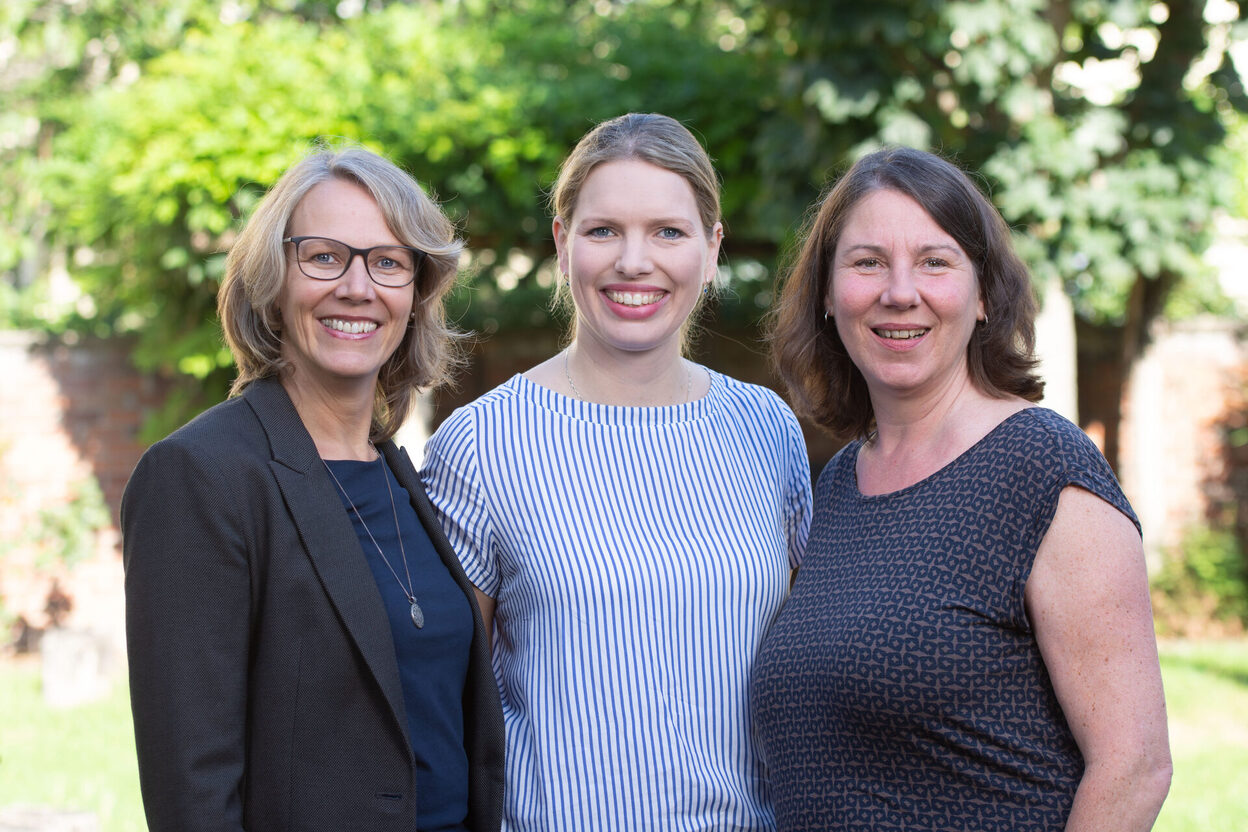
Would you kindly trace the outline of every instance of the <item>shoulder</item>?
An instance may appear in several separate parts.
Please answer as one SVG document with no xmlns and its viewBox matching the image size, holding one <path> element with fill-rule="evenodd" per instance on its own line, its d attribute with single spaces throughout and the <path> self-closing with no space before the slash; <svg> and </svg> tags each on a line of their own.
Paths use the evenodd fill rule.
<svg viewBox="0 0 1248 832">
<path fill-rule="evenodd" d="M 1125 515 L 1139 529 L 1139 521 L 1128 501 L 1108 461 L 1098 447 L 1084 431 L 1065 417 L 1047 408 L 1030 406 L 1008 420 L 1008 430 L 1004 431 L 1001 440 L 1026 471 L 1028 480 L 1048 493 L 1055 504 L 1060 491 L 1069 486 L 1076 486 L 1087 491 Z"/>
<path fill-rule="evenodd" d="M 241 396 L 220 403 L 199 414 L 186 424 L 152 445 L 144 455 L 160 457 L 175 456 L 207 461 L 216 460 L 230 460 L 236 463 L 241 459 L 250 456 L 268 458 L 268 454 L 264 431 L 258 416 Z"/>
<path fill-rule="evenodd" d="M 429 465 L 431 457 L 457 456 L 471 452 L 482 430 L 490 430 L 490 425 L 507 432 L 511 423 L 511 417 L 523 404 L 527 382 L 518 374 L 469 403 L 456 407 L 430 436 L 425 447 L 425 465 Z"/>
<path fill-rule="evenodd" d="M 1089 468 L 1109 473 L 1109 465 L 1101 451 L 1084 431 L 1065 417 L 1050 409 L 1036 406 L 1023 409 L 1003 423 L 1003 439 L 1035 464 L 1056 471 L 1064 471 L 1068 468 Z"/>
<path fill-rule="evenodd" d="M 817 488 L 822 493 L 836 486 L 837 481 L 846 473 L 853 471 L 859 451 L 863 443 L 862 440 L 853 440 L 843 447 L 825 464 L 818 477 Z"/>
<path fill-rule="evenodd" d="M 707 368 L 707 372 L 711 375 L 712 381 L 710 395 L 719 399 L 723 406 L 733 410 L 797 426 L 798 422 L 791 408 L 777 392 L 765 386 L 742 381 Z"/>
</svg>

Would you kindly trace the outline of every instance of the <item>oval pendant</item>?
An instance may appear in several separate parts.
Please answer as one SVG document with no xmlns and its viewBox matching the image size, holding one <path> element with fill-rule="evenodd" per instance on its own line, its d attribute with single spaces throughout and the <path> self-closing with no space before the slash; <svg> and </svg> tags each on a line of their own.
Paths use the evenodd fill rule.
<svg viewBox="0 0 1248 832">
<path fill-rule="evenodd" d="M 424 624 L 424 617 L 423 612 L 417 602 L 413 600 L 410 609 L 411 617 L 414 624 L 417 628 L 423 628 Z"/>
</svg>

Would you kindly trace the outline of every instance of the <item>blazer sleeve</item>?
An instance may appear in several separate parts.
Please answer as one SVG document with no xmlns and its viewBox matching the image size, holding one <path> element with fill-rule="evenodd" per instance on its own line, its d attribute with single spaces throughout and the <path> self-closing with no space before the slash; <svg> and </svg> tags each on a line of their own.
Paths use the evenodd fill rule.
<svg viewBox="0 0 1248 832">
<path fill-rule="evenodd" d="M 126 488 L 121 509 L 125 574 L 126 624 L 131 694 L 141 786 L 148 823 L 152 831 L 242 830 L 247 688 L 251 619 L 250 544 L 243 519 L 248 499 L 237 472 L 204 453 L 168 440 L 153 446 L 139 462 Z"/>
</svg>

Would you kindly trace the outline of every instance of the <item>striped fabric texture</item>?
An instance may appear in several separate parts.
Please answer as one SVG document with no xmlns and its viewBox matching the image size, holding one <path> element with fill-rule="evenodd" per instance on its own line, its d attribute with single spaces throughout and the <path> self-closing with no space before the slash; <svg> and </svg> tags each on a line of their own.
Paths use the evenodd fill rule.
<svg viewBox="0 0 1248 832">
<path fill-rule="evenodd" d="M 519 375 L 452 415 L 428 442 L 422 477 L 471 581 L 496 599 L 494 665 L 502 693 L 507 743 L 505 830 L 773 830 L 774 818 L 748 715 L 748 684 L 755 651 L 788 592 L 789 576 L 805 546 L 810 516 L 810 475 L 803 436 L 791 410 L 771 391 L 710 372 L 709 394 L 689 404 L 651 408 L 615 407 L 582 402 L 552 392 Z"/>
</svg>

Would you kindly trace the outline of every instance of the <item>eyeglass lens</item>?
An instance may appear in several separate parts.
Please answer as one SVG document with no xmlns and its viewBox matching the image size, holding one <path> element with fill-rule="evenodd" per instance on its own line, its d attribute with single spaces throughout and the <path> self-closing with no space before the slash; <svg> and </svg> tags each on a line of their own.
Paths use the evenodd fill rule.
<svg viewBox="0 0 1248 832">
<path fill-rule="evenodd" d="M 310 237 L 299 240 L 296 246 L 296 257 L 299 265 L 304 274 L 315 279 L 326 280 L 336 279 L 346 272 L 354 255 L 352 249 L 345 244 L 328 238 Z M 407 248 L 394 246 L 380 246 L 361 251 L 354 251 L 364 256 L 368 273 L 377 283 L 388 286 L 404 286 L 414 278 L 416 264 L 416 254 Z"/>
</svg>

